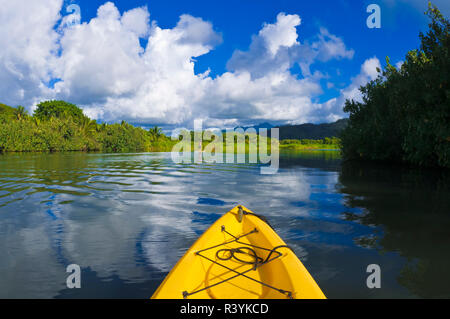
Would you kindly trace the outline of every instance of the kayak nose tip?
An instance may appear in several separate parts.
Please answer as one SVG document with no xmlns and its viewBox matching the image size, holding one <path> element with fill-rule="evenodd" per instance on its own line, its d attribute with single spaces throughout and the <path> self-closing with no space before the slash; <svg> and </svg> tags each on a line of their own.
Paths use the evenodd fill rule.
<svg viewBox="0 0 450 319">
<path fill-rule="evenodd" d="M 244 212 L 243 214 L 243 211 L 242 206 L 238 206 L 238 215 L 237 217 L 239 222 L 242 222 Z"/>
</svg>

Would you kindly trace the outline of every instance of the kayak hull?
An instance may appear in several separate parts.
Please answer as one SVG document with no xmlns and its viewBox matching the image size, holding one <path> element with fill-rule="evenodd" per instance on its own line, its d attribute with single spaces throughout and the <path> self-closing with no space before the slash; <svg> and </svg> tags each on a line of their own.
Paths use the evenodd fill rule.
<svg viewBox="0 0 450 319">
<path fill-rule="evenodd" d="M 199 238 L 173 268 L 153 295 L 152 299 L 282 299 L 290 298 L 301 299 L 322 299 L 326 297 L 304 266 L 294 253 L 267 223 L 243 206 L 238 206 L 222 216 Z"/>
</svg>

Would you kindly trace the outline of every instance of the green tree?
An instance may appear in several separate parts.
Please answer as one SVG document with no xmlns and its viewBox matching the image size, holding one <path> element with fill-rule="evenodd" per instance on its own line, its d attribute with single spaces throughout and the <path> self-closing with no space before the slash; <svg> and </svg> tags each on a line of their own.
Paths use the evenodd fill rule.
<svg viewBox="0 0 450 319">
<path fill-rule="evenodd" d="M 38 118 L 42 120 L 47 120 L 53 117 L 60 118 L 68 118 L 68 117 L 72 118 L 74 122 L 79 123 L 84 120 L 85 116 L 80 108 L 73 104 L 63 101 L 51 100 L 53 101 L 48 101 L 42 102 L 38 104 L 33 116 Z"/>
<path fill-rule="evenodd" d="M 98 138 L 104 152 L 131 152 L 148 151 L 150 147 L 150 142 L 145 130 L 132 126 L 124 121 L 120 124 L 106 125 L 104 130 L 101 131 Z"/>
<path fill-rule="evenodd" d="M 149 135 L 152 140 L 156 140 L 162 136 L 163 135 L 162 130 L 162 129 L 157 126 L 153 127 L 155 128 L 150 128 L 149 131 Z"/>
<path fill-rule="evenodd" d="M 21 120 L 27 117 L 27 113 L 28 114 L 25 108 L 24 107 L 19 105 L 19 107 L 18 105 L 15 111 L 15 114 L 18 120 Z"/>
<path fill-rule="evenodd" d="M 347 100 L 344 107 L 344 111 L 349 113 L 349 120 L 348 125 L 341 133 L 343 156 L 347 159 L 357 158 L 364 159 L 405 162 L 417 165 L 450 167 L 450 93 L 449 89 L 450 69 L 450 59 L 449 55 L 450 41 L 449 35 L 450 25 L 435 6 L 429 4 L 429 8 L 426 13 L 430 19 L 429 29 L 426 34 L 420 33 L 421 44 L 420 49 L 409 51 L 400 69 L 396 68 L 390 64 L 389 58 L 386 59 L 387 65 L 380 73 L 377 79 L 360 88 L 363 96 L 362 102 L 351 101 Z"/>
<path fill-rule="evenodd" d="M 97 123 L 95 120 L 91 120 L 91 119 L 87 117 L 83 117 L 80 121 L 79 126 L 80 124 L 79 128 L 82 133 L 85 137 L 93 137 L 96 132 L 97 132 Z"/>
<path fill-rule="evenodd" d="M 7 105 L 3 104 L 0 103 L 0 123 L 3 123 L 11 120 L 15 118 L 17 118 L 16 113 L 16 109 Z"/>
</svg>

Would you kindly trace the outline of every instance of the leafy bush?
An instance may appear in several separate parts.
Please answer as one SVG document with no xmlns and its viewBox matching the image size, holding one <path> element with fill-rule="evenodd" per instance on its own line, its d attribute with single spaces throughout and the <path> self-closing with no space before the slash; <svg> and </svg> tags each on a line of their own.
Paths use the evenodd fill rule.
<svg viewBox="0 0 450 319">
<path fill-rule="evenodd" d="M 98 140 L 102 146 L 102 150 L 106 152 L 123 152 L 146 151 L 150 148 L 150 142 L 146 131 L 141 128 L 135 127 L 127 123 L 123 122 L 119 124 L 106 125 L 98 134 Z"/>
</svg>

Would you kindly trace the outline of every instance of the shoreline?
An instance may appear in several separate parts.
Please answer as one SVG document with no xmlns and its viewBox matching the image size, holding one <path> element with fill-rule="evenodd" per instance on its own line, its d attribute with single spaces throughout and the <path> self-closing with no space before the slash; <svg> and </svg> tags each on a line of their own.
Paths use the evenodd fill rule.
<svg viewBox="0 0 450 319">
<path fill-rule="evenodd" d="M 90 154 L 124 154 L 145 153 L 171 153 L 171 150 L 149 150 L 145 151 L 123 152 L 113 152 L 93 151 L 75 150 L 53 151 L 48 151 L 32 150 L 30 151 L 0 151 L 0 155 L 13 154 L 63 154 L 68 153 L 83 154 L 81 153 Z M 294 148 L 280 147 L 280 153 L 284 151 L 339 151 L 342 149 L 336 148 Z M 191 153 L 204 153 L 204 150 L 200 151 L 196 150 L 195 151 L 191 151 Z M 227 154 L 232 152 L 222 152 L 222 154 Z M 244 154 L 242 153 L 234 152 L 234 154 Z M 249 154 L 249 152 L 245 152 L 245 154 Z"/>
</svg>

